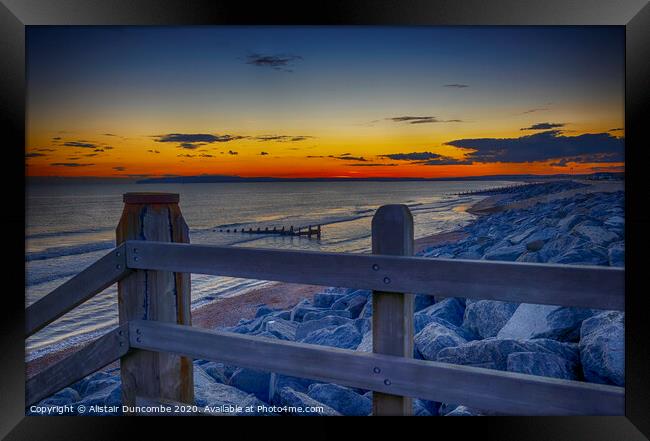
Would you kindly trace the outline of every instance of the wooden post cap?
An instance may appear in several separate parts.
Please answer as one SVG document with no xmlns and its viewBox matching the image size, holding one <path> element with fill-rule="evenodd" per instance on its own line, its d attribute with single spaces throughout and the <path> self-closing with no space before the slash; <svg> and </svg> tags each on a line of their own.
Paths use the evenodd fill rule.
<svg viewBox="0 0 650 441">
<path fill-rule="evenodd" d="M 171 204 L 178 203 L 180 198 L 178 193 L 150 192 L 132 192 L 123 194 L 123 202 L 127 204 Z"/>
</svg>

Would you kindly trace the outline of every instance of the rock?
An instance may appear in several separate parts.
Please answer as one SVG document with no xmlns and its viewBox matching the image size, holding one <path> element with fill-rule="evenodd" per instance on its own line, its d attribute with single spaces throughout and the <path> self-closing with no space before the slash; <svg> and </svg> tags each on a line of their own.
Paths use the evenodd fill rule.
<svg viewBox="0 0 650 441">
<path fill-rule="evenodd" d="M 365 305 L 367 299 L 366 295 L 353 293 L 354 294 L 347 295 L 341 298 L 332 304 L 331 309 L 334 310 L 346 310 L 350 312 L 350 318 L 357 318 Z"/>
<path fill-rule="evenodd" d="M 487 260 L 508 261 L 515 261 L 526 249 L 522 244 L 516 244 L 518 245 L 504 246 L 495 246 L 490 249 L 484 254 L 483 258 Z"/>
<path fill-rule="evenodd" d="M 422 400 L 416 399 L 414 400 L 413 401 L 413 415 L 416 416 L 431 416 L 433 415 L 429 410 L 428 408 L 424 406 Z"/>
<path fill-rule="evenodd" d="M 538 240 L 534 240 L 526 243 L 526 249 L 531 252 L 535 252 L 541 250 L 545 243 L 543 240 L 539 239 Z"/>
<path fill-rule="evenodd" d="M 478 411 L 474 409 L 469 408 L 465 406 L 457 406 L 455 409 L 450 412 L 445 414 L 444 416 L 481 416 L 482 414 Z"/>
<path fill-rule="evenodd" d="M 70 387 L 67 387 L 62 390 L 43 400 L 37 405 L 42 406 L 56 406 L 69 405 L 82 399 L 78 392 Z"/>
<path fill-rule="evenodd" d="M 288 414 L 298 416 L 320 415 L 329 416 L 340 416 L 340 413 L 328 406 L 313 399 L 304 393 L 298 392 L 288 387 L 283 387 L 279 393 L 279 404 L 282 406 L 288 406 L 289 408 Z M 318 411 L 314 409 L 321 409 Z"/>
<path fill-rule="evenodd" d="M 295 340 L 301 340 L 313 331 L 323 328 L 334 328 L 344 324 L 354 324 L 353 320 L 343 317 L 330 315 L 319 319 L 304 321 L 297 326 L 295 333 Z"/>
<path fill-rule="evenodd" d="M 625 245 L 623 241 L 619 242 L 616 242 L 610 245 L 608 249 L 608 257 L 610 266 L 625 267 Z"/>
<path fill-rule="evenodd" d="M 594 315 L 595 311 L 590 309 L 533 304 L 520 304 L 510 319 L 498 333 L 496 338 L 505 339 L 523 339 L 550 338 L 562 341 L 578 341 L 580 329 L 583 320 Z"/>
<path fill-rule="evenodd" d="M 549 260 L 550 262 L 555 263 L 585 265 L 603 265 L 608 264 L 609 258 L 604 252 L 590 245 L 586 245 L 583 247 L 577 247 L 569 250 L 556 257 Z"/>
<path fill-rule="evenodd" d="M 460 345 L 466 343 L 466 340 L 450 329 L 437 322 L 431 322 L 421 331 L 415 335 L 414 340 L 415 347 L 425 360 L 435 360 L 439 351 L 447 347 Z"/>
<path fill-rule="evenodd" d="M 269 389 L 269 402 L 276 404 L 279 404 L 279 393 L 282 388 L 289 387 L 296 391 L 306 393 L 309 386 L 315 382 L 315 381 L 308 379 L 272 373 L 270 378 Z"/>
<path fill-rule="evenodd" d="M 622 227 L 625 225 L 625 221 L 624 217 L 616 215 L 610 217 L 605 220 L 604 224 L 608 226 L 617 227 Z"/>
<path fill-rule="evenodd" d="M 335 328 L 322 328 L 308 334 L 302 341 L 304 343 L 321 345 L 326 346 L 331 346 L 346 349 L 356 349 L 361 341 L 362 337 L 353 325 L 342 325 Z"/>
<path fill-rule="evenodd" d="M 576 365 L 557 355 L 549 353 L 531 352 L 517 352 L 511 353 L 507 356 L 507 370 L 512 372 L 549 377 L 571 380 L 576 379 L 575 371 Z"/>
<path fill-rule="evenodd" d="M 197 388 L 195 384 L 195 402 L 197 406 L 202 407 L 208 406 L 213 407 L 232 406 L 234 412 L 227 414 L 242 415 L 253 415 L 257 413 L 258 406 L 264 406 L 264 403 L 258 399 L 253 394 L 249 394 L 229 385 L 214 382 L 203 387 Z M 252 413 L 243 411 L 248 406 L 253 406 L 254 412 Z M 242 408 L 240 411 L 235 410 L 238 406 Z"/>
<path fill-rule="evenodd" d="M 321 292 L 323 293 L 318 293 L 314 295 L 313 300 L 313 306 L 320 308 L 330 308 L 335 301 L 345 296 L 344 294 L 336 293 L 331 293 Z"/>
<path fill-rule="evenodd" d="M 280 339 L 284 340 L 288 340 L 292 341 L 296 339 L 296 332 L 298 325 L 298 323 L 286 320 L 278 319 L 274 319 L 266 322 L 265 325 L 265 330 Z"/>
<path fill-rule="evenodd" d="M 201 364 L 200 368 L 209 376 L 215 381 L 222 383 L 227 384 L 227 383 L 232 372 L 227 372 L 228 368 L 222 363 L 212 362 Z M 196 366 L 195 371 L 196 373 Z"/>
<path fill-rule="evenodd" d="M 354 320 L 353 324 L 357 330 L 362 336 L 367 332 L 371 330 L 372 322 L 370 319 L 360 318 L 355 320 Z"/>
<path fill-rule="evenodd" d="M 538 229 L 535 227 L 531 227 L 522 232 L 517 232 L 507 237 L 506 240 L 507 240 L 513 245 L 519 244 L 521 242 Z"/>
<path fill-rule="evenodd" d="M 576 344 L 560 342 L 550 339 L 539 339 L 523 340 L 489 338 L 484 340 L 472 341 L 459 346 L 442 349 L 437 355 L 436 361 L 502 370 L 507 370 L 507 358 L 509 354 L 517 352 L 539 352 L 555 354 L 573 363 L 579 363 L 579 353 Z"/>
<path fill-rule="evenodd" d="M 85 397 L 93 394 L 106 388 L 113 387 L 121 381 L 116 377 L 110 377 L 91 381 L 89 381 L 81 391 L 80 394 L 81 397 Z"/>
<path fill-rule="evenodd" d="M 96 382 L 100 380 L 110 380 L 117 381 L 117 377 L 114 376 L 104 371 L 98 371 L 86 377 L 71 385 L 70 387 L 77 391 L 82 397 L 90 392 L 86 391 L 90 384 Z"/>
<path fill-rule="evenodd" d="M 582 222 L 589 219 L 587 216 L 580 214 L 571 214 L 558 222 L 557 224 L 562 230 L 566 231 L 570 231 L 573 227 Z"/>
<path fill-rule="evenodd" d="M 373 350 L 372 337 L 372 333 L 373 332 L 369 331 L 364 334 L 362 339 L 356 349 L 357 351 L 366 352 L 372 352 Z"/>
<path fill-rule="evenodd" d="M 606 311 L 589 318 L 582 323 L 579 346 L 580 350 L 580 358 L 584 376 L 587 381 L 604 384 L 611 384 L 624 387 L 625 381 L 624 367 L 625 363 L 624 342 L 624 313 L 615 311 Z"/>
<path fill-rule="evenodd" d="M 312 310 L 305 313 L 302 319 L 303 322 L 314 320 L 329 316 L 335 316 L 347 318 L 351 318 L 350 311 L 346 310 L 332 310 L 330 309 L 318 310 L 314 307 Z"/>
<path fill-rule="evenodd" d="M 482 338 L 494 337 L 509 320 L 517 308 L 518 304 L 498 301 L 480 300 L 466 304 L 462 327 L 476 334 Z"/>
<path fill-rule="evenodd" d="M 229 380 L 228 385 L 235 387 L 240 390 L 254 394 L 258 399 L 269 402 L 269 395 L 270 373 L 253 369 L 243 368 L 238 368 L 233 374 Z"/>
<path fill-rule="evenodd" d="M 414 312 L 416 313 L 434 304 L 435 304 L 435 300 L 434 296 L 426 294 L 417 294 L 414 299 Z"/>
<path fill-rule="evenodd" d="M 79 405 L 84 405 L 88 411 L 83 414 L 85 415 L 122 415 L 121 408 L 122 404 L 121 393 L 121 383 L 116 382 L 109 386 L 101 389 L 85 397 L 76 404 Z M 92 412 L 91 406 L 115 406 L 118 410 L 114 412 Z"/>
<path fill-rule="evenodd" d="M 308 390 L 308 396 L 319 402 L 324 404 L 332 408 L 343 415 L 350 416 L 368 416 L 372 411 L 372 401 L 364 396 L 357 393 L 351 389 L 334 384 L 312 384 Z"/>
<path fill-rule="evenodd" d="M 618 239 L 618 235 L 607 230 L 599 226 L 594 226 L 579 224 L 572 229 L 572 233 L 585 238 L 591 242 L 596 245 L 603 246 Z"/>
<path fill-rule="evenodd" d="M 414 314 L 414 320 L 415 332 L 418 333 L 429 323 L 436 317 L 441 318 L 457 326 L 461 326 L 462 325 L 465 308 L 465 304 L 463 300 L 456 298 L 445 298 L 445 299 L 430 306 Z"/>
<path fill-rule="evenodd" d="M 265 305 L 261 305 L 257 310 L 255 316 L 257 318 L 262 317 L 271 313 L 275 311 L 271 308 Z"/>
<path fill-rule="evenodd" d="M 371 318 L 372 316 L 373 307 L 372 296 L 370 296 L 364 306 L 358 318 Z"/>
</svg>

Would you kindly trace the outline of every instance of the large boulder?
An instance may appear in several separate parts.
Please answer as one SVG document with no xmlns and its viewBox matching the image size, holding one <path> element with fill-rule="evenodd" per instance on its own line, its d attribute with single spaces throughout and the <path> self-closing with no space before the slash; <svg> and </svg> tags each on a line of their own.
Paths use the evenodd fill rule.
<svg viewBox="0 0 650 441">
<path fill-rule="evenodd" d="M 483 257 L 483 258 L 487 260 L 506 261 L 514 261 L 522 254 L 526 251 L 526 247 L 522 244 L 512 245 L 500 245 L 498 244 L 487 250 Z"/>
<path fill-rule="evenodd" d="M 366 397 L 355 392 L 352 389 L 334 384 L 312 384 L 308 390 L 308 395 L 315 400 L 328 406 L 334 409 L 340 413 L 347 416 L 368 416 L 372 411 L 372 401 Z"/>
<path fill-rule="evenodd" d="M 604 246 L 618 239 L 618 235 L 600 226 L 579 224 L 572 229 L 573 234 L 586 239 L 592 243 L 599 246 Z"/>
<path fill-rule="evenodd" d="M 289 387 L 283 387 L 279 393 L 279 405 L 283 406 L 287 406 L 287 413 L 291 415 L 300 416 L 308 416 L 312 415 L 327 416 L 340 416 L 340 413 L 328 406 L 313 399 L 304 393 L 298 392 Z"/>
<path fill-rule="evenodd" d="M 296 391 L 306 393 L 309 386 L 315 382 L 315 381 L 308 379 L 272 373 L 270 377 L 269 390 L 269 403 L 279 404 L 279 393 L 282 388 L 288 387 Z"/>
<path fill-rule="evenodd" d="M 233 372 L 231 368 L 227 366 L 222 363 L 213 362 L 209 362 L 203 364 L 198 367 L 195 367 L 195 373 L 197 368 L 202 370 L 215 381 L 226 384 Z"/>
<path fill-rule="evenodd" d="M 436 360 L 441 362 L 502 370 L 507 370 L 507 358 L 509 354 L 517 352 L 538 352 L 555 354 L 573 363 L 578 363 L 579 357 L 578 349 L 576 344 L 560 342 L 550 339 L 539 339 L 523 340 L 487 338 L 489 339 L 472 341 L 455 347 L 447 347 L 438 352 Z"/>
<path fill-rule="evenodd" d="M 580 329 L 583 320 L 593 315 L 595 311 L 590 309 L 532 304 L 520 304 L 512 316 L 498 333 L 496 338 L 505 339 L 523 339 L 550 338 L 562 341 L 578 341 Z"/>
<path fill-rule="evenodd" d="M 362 339 L 356 349 L 357 351 L 366 352 L 372 352 L 373 350 L 372 331 L 369 331 L 364 334 Z"/>
<path fill-rule="evenodd" d="M 334 302 L 331 306 L 331 310 L 345 310 L 349 311 L 351 318 L 357 318 L 361 312 L 365 305 L 368 299 L 367 295 L 359 292 L 353 292 L 353 293 L 342 297 Z"/>
<path fill-rule="evenodd" d="M 256 398 L 254 394 L 249 394 L 234 387 L 219 383 L 214 382 L 210 384 L 207 384 L 200 388 L 195 387 L 195 402 L 197 406 L 204 408 L 209 405 L 212 409 L 222 408 L 226 414 L 243 415 L 253 415 L 258 414 L 258 408 L 265 406 L 265 403 Z M 247 412 L 245 408 L 252 406 L 253 412 Z M 228 410 L 232 408 L 232 412 Z M 261 413 L 267 413 L 262 411 Z"/>
<path fill-rule="evenodd" d="M 347 318 L 351 318 L 351 314 L 349 310 L 341 310 L 323 309 L 313 308 L 309 311 L 305 312 L 303 316 L 301 321 L 306 322 L 306 321 L 315 320 L 328 316 L 337 316 Z"/>
<path fill-rule="evenodd" d="M 416 313 L 436 303 L 434 296 L 426 294 L 417 294 L 414 298 L 414 312 Z"/>
<path fill-rule="evenodd" d="M 425 360 L 435 360 L 438 353 L 443 349 L 447 347 L 456 346 L 466 343 L 466 340 L 455 332 L 442 324 L 434 321 L 430 323 L 421 331 L 415 335 L 414 339 L 415 347 Z"/>
<path fill-rule="evenodd" d="M 605 311 L 582 322 L 579 346 L 583 372 L 584 376 L 587 381 L 605 384 L 612 384 L 623 387 L 625 383 L 624 366 L 624 313 L 615 311 Z"/>
<path fill-rule="evenodd" d="M 277 318 L 273 318 L 270 320 L 266 321 L 264 326 L 264 330 L 280 339 L 292 341 L 296 339 L 296 332 L 298 325 L 298 323 L 291 321 L 281 319 Z"/>
<path fill-rule="evenodd" d="M 325 328 L 319 329 L 308 334 L 302 341 L 304 343 L 321 345 L 325 346 L 329 346 L 346 349 L 356 349 L 361 341 L 362 337 L 361 335 L 353 325 L 349 325 L 345 324 L 334 328 Z"/>
<path fill-rule="evenodd" d="M 479 416 L 483 415 L 480 411 L 464 406 L 458 406 L 451 411 L 445 414 L 444 416 Z"/>
<path fill-rule="evenodd" d="M 507 355 L 507 370 L 512 372 L 571 380 L 576 379 L 576 364 L 555 354 L 550 353 L 532 352 L 514 352 Z"/>
<path fill-rule="evenodd" d="M 240 390 L 253 394 L 260 400 L 268 402 L 269 400 L 269 395 L 270 373 L 258 370 L 246 368 L 239 368 L 231 375 L 228 385 L 235 387 Z"/>
<path fill-rule="evenodd" d="M 609 265 L 611 266 L 624 267 L 625 263 L 625 245 L 623 241 L 617 242 L 610 244 L 608 251 Z"/>
<path fill-rule="evenodd" d="M 354 324 L 353 320 L 343 317 L 330 315 L 319 319 L 304 321 L 297 326 L 295 333 L 295 340 L 301 340 L 304 338 L 310 333 L 319 329 L 326 328 L 334 328 L 346 324 Z"/>
<path fill-rule="evenodd" d="M 463 327 L 483 338 L 494 337 L 508 321 L 511 318 L 518 306 L 514 303 L 486 300 L 480 300 L 478 301 L 468 302 L 464 312 Z"/>
<path fill-rule="evenodd" d="M 320 308 L 330 308 L 334 302 L 343 297 L 345 294 L 329 292 L 322 292 L 314 295 L 313 300 L 313 306 Z"/>
<path fill-rule="evenodd" d="M 457 298 L 446 298 L 414 314 L 414 324 L 416 333 L 420 332 L 423 328 L 435 318 L 441 318 L 454 325 L 461 326 L 463 321 L 465 306 L 464 300 Z"/>
</svg>

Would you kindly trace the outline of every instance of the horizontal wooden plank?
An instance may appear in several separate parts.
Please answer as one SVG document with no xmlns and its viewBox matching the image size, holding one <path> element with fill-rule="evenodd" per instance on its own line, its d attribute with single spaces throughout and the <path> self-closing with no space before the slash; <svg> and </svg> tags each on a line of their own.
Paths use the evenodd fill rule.
<svg viewBox="0 0 650 441">
<path fill-rule="evenodd" d="M 72 309 L 108 287 L 130 272 L 126 265 L 125 248 L 123 244 L 113 250 L 45 296 L 26 308 L 25 315 L 25 323 L 26 337 L 28 337 L 57 319 Z"/>
<path fill-rule="evenodd" d="M 564 380 L 464 366 L 448 364 L 290 342 L 246 335 L 200 329 L 180 325 L 149 321 L 132 321 L 130 325 L 130 338 L 132 347 L 146 350 L 170 352 L 194 358 L 212 360 L 240 366 L 371 390 L 394 395 L 401 395 L 451 403 L 458 403 L 479 409 L 487 409 L 505 414 L 524 415 L 624 415 L 624 388 Z"/>
<path fill-rule="evenodd" d="M 297 251 L 167 243 L 144 241 L 127 241 L 127 266 L 134 269 L 147 269 L 216 275 L 317 285 L 367 289 L 390 292 L 399 292 L 541 304 L 583 307 L 610 310 L 624 310 L 624 272 L 622 268 L 607 267 L 448 259 L 362 254 Z"/>
<path fill-rule="evenodd" d="M 26 407 L 31 405 L 53 394 L 103 367 L 125 355 L 129 349 L 128 325 L 124 324 L 118 327 L 53 365 L 26 381 Z"/>
</svg>

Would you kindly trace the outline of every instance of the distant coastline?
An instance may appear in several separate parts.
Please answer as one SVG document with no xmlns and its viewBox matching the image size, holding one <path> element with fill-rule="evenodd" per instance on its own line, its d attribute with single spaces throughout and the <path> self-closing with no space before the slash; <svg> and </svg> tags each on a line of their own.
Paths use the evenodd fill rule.
<svg viewBox="0 0 650 441">
<path fill-rule="evenodd" d="M 172 184 L 203 183 L 251 183 L 274 182 L 407 182 L 430 181 L 476 181 L 509 180 L 525 181 L 532 180 L 583 179 L 606 180 L 624 180 L 624 172 L 600 172 L 589 174 L 560 174 L 546 175 L 524 174 L 447 177 L 430 178 L 422 177 L 401 177 L 397 178 L 389 177 L 344 178 L 332 177 L 308 178 L 254 177 L 245 177 L 234 175 L 201 175 L 187 176 L 135 177 L 130 178 L 88 177 L 42 176 L 30 176 L 26 178 L 28 184 L 36 184 L 41 183 L 45 184 L 83 182 L 104 183 L 126 182 L 140 184 Z"/>
</svg>

